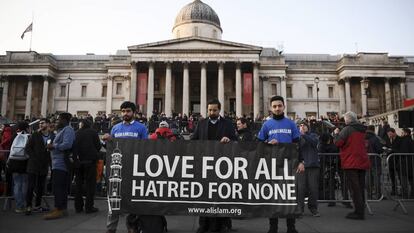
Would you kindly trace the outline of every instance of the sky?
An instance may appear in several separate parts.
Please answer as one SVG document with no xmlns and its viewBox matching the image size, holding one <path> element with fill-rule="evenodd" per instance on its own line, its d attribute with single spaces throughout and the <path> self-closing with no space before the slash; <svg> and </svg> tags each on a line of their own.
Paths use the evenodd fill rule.
<svg viewBox="0 0 414 233">
<path fill-rule="evenodd" d="M 202 0 L 215 10 L 220 19 L 223 32 L 223 40 L 279 49 L 287 53 L 348 54 L 359 52 L 386 52 L 392 55 L 414 56 L 414 0 Z M 56 55 L 66 55 L 91 53 L 98 54 L 115 54 L 117 50 L 126 50 L 128 46 L 172 39 L 172 28 L 176 17 L 181 8 L 193 0 L 44 0 L 0 0 L 0 55 L 4 55 L 7 51 L 27 51 L 30 47 L 30 40 L 32 36 L 32 50 L 42 53 L 52 53 Z M 32 21 L 33 17 L 33 34 L 26 33 L 23 40 L 19 37 Z"/>
</svg>

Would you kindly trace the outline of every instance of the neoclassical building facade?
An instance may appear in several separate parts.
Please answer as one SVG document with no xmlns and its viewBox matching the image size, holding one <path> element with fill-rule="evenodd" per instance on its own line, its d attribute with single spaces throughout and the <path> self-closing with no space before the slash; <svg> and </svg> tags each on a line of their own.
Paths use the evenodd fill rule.
<svg viewBox="0 0 414 233">
<path fill-rule="evenodd" d="M 286 54 L 273 48 L 267 48 L 223 40 L 221 24 L 218 16 L 212 8 L 199 0 L 195 0 L 183 7 L 177 16 L 172 31 L 173 39 L 131 46 L 124 50 L 118 50 L 115 55 L 66 55 L 42 54 L 32 51 L 9 51 L 0 57 L 0 67 L 1 115 L 17 120 L 26 116 L 45 116 L 50 113 L 67 111 L 77 115 L 118 112 L 120 104 L 127 99 L 136 102 L 141 112 L 149 116 L 154 111 L 165 112 L 168 117 L 175 113 L 199 113 L 205 117 L 208 99 L 217 98 L 222 104 L 222 112 L 233 112 L 238 116 L 252 114 L 257 117 L 268 114 L 270 96 L 277 95 L 285 96 L 287 108 L 286 113 L 292 117 L 302 117 L 337 113 L 341 114 L 352 109 L 361 116 L 374 115 L 401 108 L 404 99 L 414 98 L 414 57 L 390 56 L 386 53 L 364 53 L 336 55 L 318 54 Z"/>
</svg>

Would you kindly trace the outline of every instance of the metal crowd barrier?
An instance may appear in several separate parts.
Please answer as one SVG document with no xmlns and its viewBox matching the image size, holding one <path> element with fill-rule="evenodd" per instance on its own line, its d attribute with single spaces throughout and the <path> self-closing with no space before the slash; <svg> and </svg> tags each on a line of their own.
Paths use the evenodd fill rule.
<svg viewBox="0 0 414 233">
<path fill-rule="evenodd" d="M 347 182 L 347 181 L 342 168 L 341 170 L 339 153 L 319 153 L 320 163 L 319 201 L 317 202 L 324 203 L 342 203 L 349 206 L 352 201 Z M 384 198 L 382 182 L 384 178 L 382 173 L 384 164 L 379 154 L 368 154 L 371 162 L 371 168 L 366 171 L 365 186 L 365 202 L 369 214 L 372 215 L 373 213 L 369 203 L 374 202 L 379 202 Z"/>
<path fill-rule="evenodd" d="M 389 173 L 388 180 L 392 186 L 387 190 L 387 197 L 391 200 L 393 200 L 397 202 L 394 208 L 395 211 L 400 205 L 405 215 L 409 213 L 408 212 L 404 205 L 404 202 L 413 202 L 414 200 L 414 153 L 392 153 L 386 158 L 387 163 L 388 173 Z"/>
</svg>

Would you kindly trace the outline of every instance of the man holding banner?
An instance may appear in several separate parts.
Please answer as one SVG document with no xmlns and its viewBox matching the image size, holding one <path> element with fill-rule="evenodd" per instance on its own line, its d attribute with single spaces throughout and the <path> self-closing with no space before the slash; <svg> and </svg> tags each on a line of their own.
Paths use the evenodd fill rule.
<svg viewBox="0 0 414 233">
<path fill-rule="evenodd" d="M 121 104 L 120 108 L 123 120 L 123 121 L 114 126 L 111 131 L 111 134 L 105 134 L 102 138 L 105 142 L 113 138 L 128 138 L 135 139 L 144 140 L 148 139 L 148 133 L 146 127 L 142 124 L 134 120 L 134 114 L 137 106 L 133 103 L 128 101 L 126 101 Z M 108 213 L 107 224 L 107 233 L 115 233 L 116 231 L 119 219 L 119 214 L 113 213 Z M 128 232 L 133 233 L 134 229 L 127 224 Z M 135 215 L 130 215 L 127 219 L 135 218 Z"/>
<path fill-rule="evenodd" d="M 257 137 L 261 141 L 265 142 L 269 144 L 275 145 L 279 143 L 298 143 L 300 138 L 300 134 L 298 129 L 295 123 L 289 119 L 284 117 L 284 111 L 285 107 L 284 102 L 284 98 L 280 96 L 273 96 L 270 101 L 271 105 L 271 110 L 273 114 L 273 118 L 266 121 L 263 125 Z M 287 217 L 286 221 L 287 223 L 287 233 L 298 233 L 295 227 L 295 217 Z M 268 233 L 278 233 L 278 217 L 273 217 L 269 219 L 270 227 Z M 299 155 L 299 163 L 296 170 L 297 173 L 303 173 L 305 169 L 303 159 Z"/>
<path fill-rule="evenodd" d="M 235 130 L 232 122 L 224 118 L 219 115 L 221 107 L 221 103 L 215 99 L 208 102 L 208 117 L 200 121 L 191 137 L 191 140 L 214 140 L 219 141 L 222 143 L 227 143 L 231 141 L 231 140 L 235 141 L 236 139 Z M 199 216 L 199 227 L 196 233 L 203 233 L 209 231 L 218 231 L 221 233 L 229 232 L 231 228 L 231 219 L 227 217 L 207 217 Z"/>
</svg>

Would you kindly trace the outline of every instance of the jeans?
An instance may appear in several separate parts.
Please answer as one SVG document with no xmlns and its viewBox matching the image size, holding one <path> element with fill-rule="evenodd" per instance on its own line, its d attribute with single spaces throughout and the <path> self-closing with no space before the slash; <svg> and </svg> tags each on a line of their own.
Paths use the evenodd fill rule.
<svg viewBox="0 0 414 233">
<path fill-rule="evenodd" d="M 26 199 L 26 206 L 31 207 L 32 207 L 33 193 L 34 191 L 36 194 L 35 206 L 37 207 L 41 206 L 41 203 L 45 186 L 46 179 L 46 175 L 41 175 L 30 173 L 28 173 L 28 189 Z"/>
<path fill-rule="evenodd" d="M 320 168 L 316 167 L 306 167 L 305 170 L 304 174 L 301 174 L 296 177 L 300 178 L 298 180 L 298 201 L 301 208 L 304 209 L 304 200 L 307 193 L 309 198 L 308 201 L 308 206 L 309 210 L 317 210 L 318 208 L 318 203 L 317 203 L 319 196 L 319 178 Z"/>
<path fill-rule="evenodd" d="M 349 188 L 351 192 L 352 197 L 355 208 L 355 213 L 359 215 L 364 216 L 365 206 L 365 170 L 353 169 L 345 169 L 344 172 L 348 182 Z"/>
<path fill-rule="evenodd" d="M 16 203 L 16 209 L 24 209 L 26 205 L 25 206 L 25 202 L 28 186 L 28 175 L 24 173 L 13 173 L 14 192 L 14 196 Z"/>
<path fill-rule="evenodd" d="M 52 178 L 53 176 L 52 183 L 55 202 L 55 208 L 59 209 L 60 210 L 66 210 L 67 208 L 68 195 L 68 191 L 70 183 L 70 177 L 68 172 L 61 170 L 56 169 L 52 170 Z"/>
</svg>

